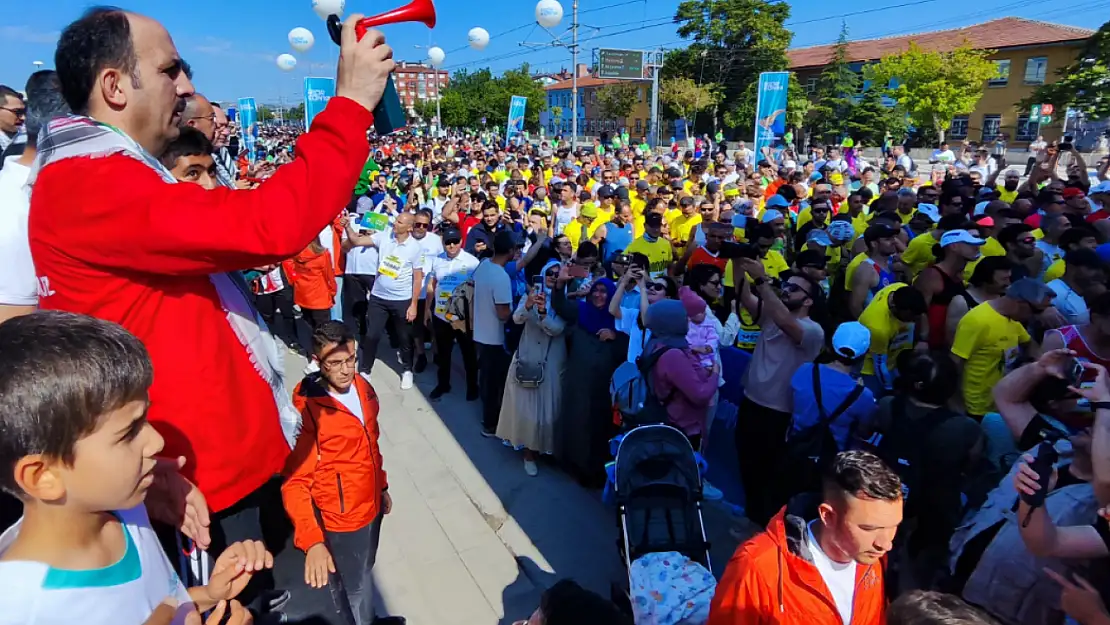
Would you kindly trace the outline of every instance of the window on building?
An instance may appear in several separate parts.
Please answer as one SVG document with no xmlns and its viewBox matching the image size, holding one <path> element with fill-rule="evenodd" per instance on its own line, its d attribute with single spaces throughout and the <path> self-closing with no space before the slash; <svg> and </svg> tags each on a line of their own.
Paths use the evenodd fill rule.
<svg viewBox="0 0 1110 625">
<path fill-rule="evenodd" d="M 643 123 L 643 118 L 636 118 L 634 122 L 635 133 L 639 133 L 642 131 Z"/>
<path fill-rule="evenodd" d="M 807 78 L 805 89 L 807 94 L 812 94 L 816 93 L 819 80 L 819 76 L 812 76 Z"/>
<path fill-rule="evenodd" d="M 993 141 L 1001 131 L 1001 115 L 995 114 L 984 114 L 983 121 L 981 138 L 982 142 Z"/>
<path fill-rule="evenodd" d="M 948 134 L 948 138 L 953 139 L 966 139 L 968 135 L 969 116 L 965 115 L 953 117 Z"/>
<path fill-rule="evenodd" d="M 1007 86 L 1009 77 L 1011 61 L 1008 58 L 1003 60 L 995 60 L 994 62 L 996 69 L 996 76 L 987 81 L 987 86 L 992 87 Z"/>
<path fill-rule="evenodd" d="M 645 91 L 643 87 L 638 87 L 637 92 L 638 102 L 644 102 L 645 96 Z"/>
<path fill-rule="evenodd" d="M 1026 62 L 1024 78 L 1023 83 L 1029 85 L 1037 85 L 1044 84 L 1046 78 L 1048 61 L 1046 57 L 1030 57 Z"/>
<path fill-rule="evenodd" d="M 1039 131 L 1039 122 L 1035 122 L 1031 123 L 1028 114 L 1018 115 L 1015 136 L 1015 141 L 1034 141 Z"/>
</svg>

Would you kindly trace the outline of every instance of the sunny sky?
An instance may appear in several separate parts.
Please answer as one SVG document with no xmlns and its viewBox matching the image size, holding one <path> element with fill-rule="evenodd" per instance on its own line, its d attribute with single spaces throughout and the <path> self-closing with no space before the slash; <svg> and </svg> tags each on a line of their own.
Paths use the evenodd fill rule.
<svg viewBox="0 0 1110 625">
<path fill-rule="evenodd" d="M 187 3 L 158 0 L 120 0 L 122 7 L 152 16 L 167 26 L 182 56 L 193 65 L 198 89 L 213 99 L 224 101 L 252 95 L 263 102 L 300 102 L 304 76 L 334 76 L 336 49 L 327 37 L 324 23 L 312 12 L 310 0 L 191 0 Z M 794 32 L 794 47 L 835 42 L 842 19 L 848 23 L 851 38 L 871 38 L 963 26 L 1009 15 L 1088 27 L 1110 20 L 1110 0 L 986 0 L 974 4 L 959 0 L 905 0 L 893 3 L 880 0 L 855 0 L 849 4 L 799 0 L 791 2 L 792 14 L 786 25 Z M 433 31 L 420 24 L 391 25 L 384 30 L 398 60 L 420 61 L 427 57 L 419 46 L 440 45 L 447 53 L 445 69 L 492 67 L 496 72 L 529 61 L 533 67 L 552 72 L 571 65 L 569 52 L 562 48 L 521 48 L 520 42 L 551 42 L 551 36 L 534 24 L 534 0 L 437 0 L 438 25 Z M 627 48 L 682 47 L 671 20 L 678 0 L 580 0 L 582 62 L 589 63 L 594 49 L 601 47 Z M 8 11 L 0 31 L 0 82 L 21 89 L 36 60 L 50 68 L 59 31 L 94 2 L 87 0 L 2 0 L 20 5 L 21 11 Z M 288 30 L 298 26 L 309 28 L 316 37 L 316 46 L 306 54 L 296 54 L 299 64 L 293 72 L 283 73 L 274 64 L 278 54 L 292 52 L 287 41 Z M 490 45 L 481 53 L 466 47 L 467 32 L 478 25 L 492 34 Z M 347 12 L 379 13 L 396 6 L 360 0 L 347 0 Z M 568 15 L 572 0 L 563 0 Z"/>
</svg>

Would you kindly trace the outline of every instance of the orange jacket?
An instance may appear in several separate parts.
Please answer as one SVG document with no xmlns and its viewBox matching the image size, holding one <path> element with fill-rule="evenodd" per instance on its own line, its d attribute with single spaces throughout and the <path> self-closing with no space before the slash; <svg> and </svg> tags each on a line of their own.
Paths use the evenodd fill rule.
<svg viewBox="0 0 1110 625">
<path fill-rule="evenodd" d="M 304 379 L 293 392 L 293 400 L 303 419 L 302 429 L 285 470 L 287 478 L 281 489 L 284 506 L 294 526 L 294 545 L 304 551 L 323 540 L 323 530 L 345 532 L 357 530 L 369 524 L 378 516 L 383 493 L 388 484 L 379 448 L 378 399 L 373 387 L 361 376 L 356 375 L 353 383 L 360 397 L 365 424 L 327 392 L 316 374 Z M 323 529 L 317 519 L 313 506 L 319 510 Z"/>
<path fill-rule="evenodd" d="M 326 249 L 319 253 L 315 253 L 310 248 L 306 248 L 293 258 L 294 303 L 303 308 L 318 310 L 324 310 L 332 308 L 337 289 L 337 285 L 330 253 Z"/>
<path fill-rule="evenodd" d="M 341 212 L 333 221 L 332 226 L 332 245 L 331 249 L 336 251 L 333 260 L 333 270 L 335 276 L 341 276 L 345 274 L 346 259 L 346 255 L 342 250 L 343 235 L 344 229 L 340 221 L 343 217 L 345 213 Z"/>
<path fill-rule="evenodd" d="M 809 517 L 802 518 L 792 500 L 789 515 L 786 507 L 772 519 L 766 530 L 740 545 L 732 557 L 716 590 L 707 625 L 882 625 L 885 621 L 885 600 L 882 564 L 857 565 L 851 624 L 843 624 L 834 600 L 810 556 L 805 539 Z"/>
</svg>

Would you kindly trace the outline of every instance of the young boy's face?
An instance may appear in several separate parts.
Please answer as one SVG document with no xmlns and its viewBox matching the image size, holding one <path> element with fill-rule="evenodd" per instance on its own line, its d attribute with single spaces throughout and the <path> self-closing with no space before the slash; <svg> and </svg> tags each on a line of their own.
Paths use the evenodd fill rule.
<svg viewBox="0 0 1110 625">
<path fill-rule="evenodd" d="M 147 400 L 131 402 L 101 417 L 98 428 L 75 444 L 72 466 L 67 466 L 60 460 L 49 461 L 46 468 L 52 478 L 48 481 L 36 480 L 40 490 L 35 495 L 36 499 L 65 503 L 83 510 L 96 512 L 129 509 L 142 502 L 153 480 L 155 457 L 163 448 L 164 438 L 146 421 Z"/>
<path fill-rule="evenodd" d="M 197 184 L 208 190 L 216 189 L 219 185 L 216 172 L 216 165 L 211 155 L 203 155 L 183 156 L 178 158 L 171 172 L 178 181 Z"/>
<path fill-rule="evenodd" d="M 346 392 L 350 387 L 357 372 L 357 346 L 353 340 L 346 343 L 330 343 L 324 346 L 322 350 L 314 356 L 320 367 L 322 377 L 333 390 L 340 392 Z"/>
</svg>

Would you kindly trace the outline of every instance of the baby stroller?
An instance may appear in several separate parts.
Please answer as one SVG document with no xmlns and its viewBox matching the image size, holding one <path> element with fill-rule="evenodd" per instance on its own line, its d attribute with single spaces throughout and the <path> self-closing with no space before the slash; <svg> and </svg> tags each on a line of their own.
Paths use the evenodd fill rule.
<svg viewBox="0 0 1110 625">
<path fill-rule="evenodd" d="M 619 545 L 627 570 L 631 570 L 632 562 L 649 553 L 662 552 L 678 552 L 699 563 L 711 571 L 710 561 L 702 514 L 702 493 L 700 472 L 693 448 L 683 433 L 669 425 L 647 425 L 630 430 L 620 441 L 616 456 L 613 490 L 616 501 L 618 523 L 621 533 Z"/>
</svg>

